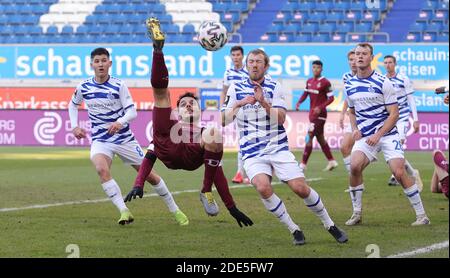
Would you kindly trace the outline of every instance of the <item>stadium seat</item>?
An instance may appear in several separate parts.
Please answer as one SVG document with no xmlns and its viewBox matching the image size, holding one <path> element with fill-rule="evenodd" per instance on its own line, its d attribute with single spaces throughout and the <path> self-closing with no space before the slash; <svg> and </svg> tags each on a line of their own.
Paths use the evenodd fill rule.
<svg viewBox="0 0 450 278">
<path fill-rule="evenodd" d="M 436 42 L 443 42 L 448 43 L 449 41 L 449 33 L 447 32 L 443 32 L 439 33 L 436 37 Z"/>
<path fill-rule="evenodd" d="M 284 25 L 283 29 L 282 27 L 282 32 L 288 34 L 292 34 L 292 35 L 296 34 L 299 30 L 299 25 L 295 24 L 286 24 L 288 25 Z"/>
<path fill-rule="evenodd" d="M 312 37 L 312 42 L 320 42 L 318 43 L 326 42 L 330 41 L 330 35 L 328 34 L 320 33 L 318 34 L 317 34 L 313 36 Z"/>
<path fill-rule="evenodd" d="M 343 12 L 339 11 L 332 11 L 331 13 L 330 11 L 326 17 L 325 22 L 335 22 L 343 20 L 344 16 Z"/>
<path fill-rule="evenodd" d="M 319 25 L 319 32 L 322 33 L 330 33 L 334 32 L 336 28 L 336 24 L 334 23 L 327 23 Z"/>
<path fill-rule="evenodd" d="M 360 23 L 355 25 L 355 32 L 370 32 L 372 31 L 372 27 L 371 23 Z"/>
<path fill-rule="evenodd" d="M 299 33 L 299 34 L 295 36 L 294 41 L 297 42 L 310 42 L 311 40 L 311 34 L 307 33 Z"/>
<path fill-rule="evenodd" d="M 309 32 L 313 33 L 318 31 L 318 24 L 312 23 L 307 23 L 302 26 L 302 32 Z"/>
<path fill-rule="evenodd" d="M 413 23 L 409 29 L 410 32 L 422 32 L 424 29 L 424 24 L 419 22 L 414 22 L 416 23 Z"/>
<path fill-rule="evenodd" d="M 341 43 L 345 42 L 345 36 L 344 34 L 336 33 L 331 36 L 331 42 Z"/>
<path fill-rule="evenodd" d="M 422 36 L 422 41 L 425 42 L 435 42 L 436 38 L 436 33 L 424 33 Z"/>
<path fill-rule="evenodd" d="M 277 41 L 282 43 L 291 42 L 293 41 L 293 35 L 291 34 L 282 34 L 278 36 Z"/>
<path fill-rule="evenodd" d="M 271 34 L 265 33 L 267 34 L 263 34 L 260 38 L 260 41 L 263 42 L 275 42 L 276 40 L 276 36 L 275 34 Z"/>
<path fill-rule="evenodd" d="M 424 31 L 424 32 L 428 32 L 428 33 L 432 32 L 437 33 L 441 31 L 442 27 L 442 25 L 437 22 L 432 22 L 432 23 L 425 26 Z"/>
</svg>

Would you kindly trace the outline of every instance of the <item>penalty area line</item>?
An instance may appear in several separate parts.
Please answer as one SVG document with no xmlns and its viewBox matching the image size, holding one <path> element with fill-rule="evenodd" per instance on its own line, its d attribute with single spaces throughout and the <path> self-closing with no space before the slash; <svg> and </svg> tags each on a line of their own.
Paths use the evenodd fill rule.
<svg viewBox="0 0 450 278">
<path fill-rule="evenodd" d="M 73 201 L 63 202 L 48 204 L 33 205 L 21 207 L 11 208 L 0 208 L 0 213 L 5 212 L 20 211 L 24 210 L 37 209 L 41 209 L 53 207 L 66 206 L 73 205 L 90 204 L 101 203 L 110 201 L 110 198 L 104 198 L 100 199 L 86 200 Z M 199 189 L 192 189 L 188 190 L 174 191 L 173 190 L 172 195 L 177 195 L 186 193 L 190 193 L 199 192 Z M 246 185 L 236 185 L 230 186 L 230 189 L 247 188 L 251 188 L 251 185 L 244 184 Z M 155 197 L 160 195 L 153 193 L 151 194 L 145 194 L 142 198 Z M 309 182 L 314 181 L 318 181 L 324 179 L 319 177 L 320 178 L 315 178 L 305 179 Z M 282 182 L 273 182 L 272 185 L 278 185 L 282 184 Z"/>
</svg>

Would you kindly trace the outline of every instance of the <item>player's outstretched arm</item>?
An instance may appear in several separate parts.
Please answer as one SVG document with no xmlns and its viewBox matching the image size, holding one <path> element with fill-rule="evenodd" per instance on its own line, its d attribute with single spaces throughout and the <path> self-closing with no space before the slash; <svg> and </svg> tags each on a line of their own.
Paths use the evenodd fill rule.
<svg viewBox="0 0 450 278">
<path fill-rule="evenodd" d="M 244 227 L 241 225 L 249 226 L 253 225 L 253 221 L 236 207 L 237 206 L 233 206 L 233 207 L 229 209 L 230 214 L 235 218 L 237 222 L 240 227 Z"/>
</svg>

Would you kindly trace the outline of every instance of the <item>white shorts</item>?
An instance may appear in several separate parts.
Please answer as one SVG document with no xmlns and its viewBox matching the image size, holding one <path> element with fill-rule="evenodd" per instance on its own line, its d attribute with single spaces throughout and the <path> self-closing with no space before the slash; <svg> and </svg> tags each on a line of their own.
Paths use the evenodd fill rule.
<svg viewBox="0 0 450 278">
<path fill-rule="evenodd" d="M 378 152 L 382 151 L 385 159 L 387 162 L 392 159 L 397 158 L 404 158 L 404 153 L 400 141 L 398 134 L 387 136 L 382 137 L 378 143 L 374 146 L 370 146 L 366 143 L 367 137 L 362 138 L 356 141 L 352 149 L 352 153 L 356 151 L 360 151 L 364 153 L 370 162 L 376 161 Z"/>
<path fill-rule="evenodd" d="M 255 157 L 249 158 L 244 160 L 244 169 L 251 182 L 251 180 L 258 174 L 267 174 L 268 176 L 272 176 L 273 171 L 280 180 L 285 182 L 291 180 L 298 178 L 304 178 L 304 174 L 294 156 L 290 151 L 281 151 L 274 154 L 265 155 L 260 157 Z"/>
<path fill-rule="evenodd" d="M 125 164 L 134 165 L 139 165 L 142 163 L 144 156 L 142 149 L 136 140 L 129 141 L 131 142 L 120 144 L 115 144 L 111 143 L 94 141 L 91 146 L 91 151 L 90 156 L 92 160 L 94 155 L 99 154 L 103 154 L 113 159 L 115 154 L 120 157 L 120 158 Z"/>
<path fill-rule="evenodd" d="M 407 121 L 398 121 L 396 125 L 399 135 L 400 140 L 402 140 L 406 141 L 406 137 L 408 130 L 409 126 L 409 122 Z"/>
</svg>

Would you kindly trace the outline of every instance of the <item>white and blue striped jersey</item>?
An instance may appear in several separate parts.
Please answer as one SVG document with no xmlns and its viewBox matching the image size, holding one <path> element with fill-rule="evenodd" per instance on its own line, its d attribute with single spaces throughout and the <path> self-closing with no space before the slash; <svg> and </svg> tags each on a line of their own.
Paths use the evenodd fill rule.
<svg viewBox="0 0 450 278">
<path fill-rule="evenodd" d="M 353 75 L 352 71 L 348 71 L 350 72 L 344 73 L 344 76 L 343 74 L 342 78 L 344 85 L 347 81 L 347 80 L 351 79 L 354 75 Z"/>
<path fill-rule="evenodd" d="M 377 72 L 375 70 L 368 78 L 358 78 L 356 74 L 345 83 L 345 90 L 347 97 L 348 106 L 355 110 L 357 126 L 361 133 L 363 138 L 374 134 L 382 127 L 389 115 L 386 106 L 393 105 L 398 105 L 396 92 L 392 84 L 388 78 Z M 391 135 L 398 133 L 395 126 L 383 136 Z"/>
<path fill-rule="evenodd" d="M 408 121 L 411 110 L 408 101 L 408 95 L 413 94 L 414 92 L 411 81 L 405 74 L 397 73 L 393 78 L 389 78 L 393 85 L 396 92 L 399 105 L 399 121 Z"/>
<path fill-rule="evenodd" d="M 283 125 L 279 125 L 275 119 L 270 120 L 269 116 L 258 101 L 254 105 L 248 104 L 240 108 L 236 116 L 237 125 L 239 133 L 239 140 L 240 150 L 243 160 L 253 157 L 258 157 L 279 152 L 280 151 L 288 150 L 288 138 Z M 237 83 L 231 85 L 227 92 L 227 96 L 223 105 L 221 112 L 232 108 L 236 102 L 248 96 L 254 95 L 253 85 L 248 77 L 244 81 Z M 281 108 L 286 109 L 285 97 L 279 82 L 266 79 L 261 85 L 263 89 L 265 100 L 275 108 Z"/>
<path fill-rule="evenodd" d="M 245 64 L 241 69 L 237 70 L 233 68 L 227 69 L 224 74 L 223 82 L 223 86 L 224 85 L 228 87 L 232 85 L 231 84 L 238 82 L 240 82 L 248 78 L 248 72 L 246 69 Z"/>
<path fill-rule="evenodd" d="M 91 131 L 92 141 L 105 142 L 117 144 L 127 143 L 134 140 L 134 136 L 130 128 L 128 122 L 124 124 L 121 130 L 111 136 L 107 131 L 111 124 L 115 122 L 124 115 L 127 109 L 134 108 L 134 103 L 127 87 L 122 80 L 112 77 L 102 84 L 96 82 L 93 77 L 80 83 L 77 87 L 72 98 L 72 102 L 76 105 L 80 105 L 84 99 L 86 105 L 91 123 Z"/>
</svg>

